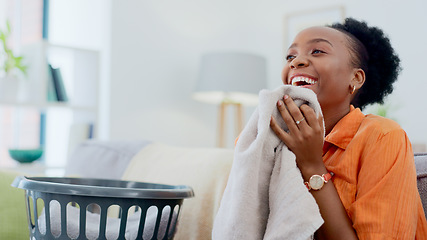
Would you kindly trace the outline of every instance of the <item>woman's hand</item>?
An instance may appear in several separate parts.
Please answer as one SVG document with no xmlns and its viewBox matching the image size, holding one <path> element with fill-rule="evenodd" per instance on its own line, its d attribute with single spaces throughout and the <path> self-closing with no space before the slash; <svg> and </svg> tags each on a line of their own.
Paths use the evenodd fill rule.
<svg viewBox="0 0 427 240">
<path fill-rule="evenodd" d="M 304 104 L 298 108 L 292 99 L 286 95 L 282 100 L 277 101 L 277 106 L 280 113 L 289 130 L 288 133 L 281 128 L 272 116 L 270 123 L 271 128 L 296 156 L 296 162 L 306 182 L 314 173 L 320 175 L 326 173 L 327 171 L 322 159 L 324 131 L 322 116 L 317 117 L 313 109 Z M 334 185 L 332 181 L 318 191 L 310 191 L 318 204 L 324 223 L 316 233 L 316 239 L 357 239 L 356 233 L 339 197 Z"/>
<path fill-rule="evenodd" d="M 288 132 L 282 130 L 276 121 L 272 116 L 270 123 L 271 128 L 276 134 L 296 156 L 296 162 L 305 179 L 309 178 L 312 174 L 321 174 L 326 173 L 326 169 L 323 163 L 322 154 L 324 136 L 323 117 L 321 116 L 317 117 L 316 114 L 312 108 L 304 104 L 298 107 L 291 98 L 285 95 L 283 99 L 277 102 L 277 106 L 280 113 L 289 130 Z"/>
</svg>

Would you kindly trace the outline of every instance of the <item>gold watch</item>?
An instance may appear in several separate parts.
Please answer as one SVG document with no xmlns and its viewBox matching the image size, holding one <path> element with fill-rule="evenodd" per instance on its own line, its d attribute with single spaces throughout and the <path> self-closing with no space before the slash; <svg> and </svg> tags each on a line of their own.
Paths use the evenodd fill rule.
<svg viewBox="0 0 427 240">
<path fill-rule="evenodd" d="M 332 172 L 328 172 L 328 173 L 321 175 L 312 175 L 308 181 L 304 183 L 308 189 L 309 190 L 313 189 L 314 190 L 319 190 L 332 178 L 333 174 Z"/>
</svg>

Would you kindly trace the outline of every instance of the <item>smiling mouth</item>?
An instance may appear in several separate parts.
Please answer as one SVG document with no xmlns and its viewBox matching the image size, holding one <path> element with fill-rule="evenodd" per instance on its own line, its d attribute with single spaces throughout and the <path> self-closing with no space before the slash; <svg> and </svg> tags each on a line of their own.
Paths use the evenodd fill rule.
<svg viewBox="0 0 427 240">
<path fill-rule="evenodd" d="M 297 76 L 292 79 L 291 85 L 294 86 L 302 86 L 313 85 L 318 81 L 307 77 Z"/>
</svg>

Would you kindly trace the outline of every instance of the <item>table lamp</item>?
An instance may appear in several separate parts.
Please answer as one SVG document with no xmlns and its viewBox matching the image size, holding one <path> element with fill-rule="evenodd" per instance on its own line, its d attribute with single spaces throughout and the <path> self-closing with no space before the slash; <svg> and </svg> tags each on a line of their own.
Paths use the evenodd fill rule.
<svg viewBox="0 0 427 240">
<path fill-rule="evenodd" d="M 217 147 L 225 147 L 225 141 L 226 109 L 230 106 L 234 106 L 236 125 L 235 124 L 236 138 L 243 128 L 243 105 L 250 106 L 256 106 L 258 102 L 258 94 L 261 89 L 266 88 L 266 60 L 264 57 L 248 53 L 238 52 L 215 52 L 204 54 L 201 59 L 200 73 L 196 87 L 192 97 L 199 101 L 214 104 L 219 104 L 218 125 L 218 130 Z"/>
</svg>

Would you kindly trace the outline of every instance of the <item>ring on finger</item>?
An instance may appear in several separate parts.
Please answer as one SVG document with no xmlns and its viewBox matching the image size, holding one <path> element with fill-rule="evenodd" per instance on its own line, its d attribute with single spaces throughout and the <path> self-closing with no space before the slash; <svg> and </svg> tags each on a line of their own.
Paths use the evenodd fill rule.
<svg viewBox="0 0 427 240">
<path fill-rule="evenodd" d="M 303 120 L 304 122 L 305 118 L 304 116 L 301 120 L 295 122 L 298 126 Z"/>
</svg>

